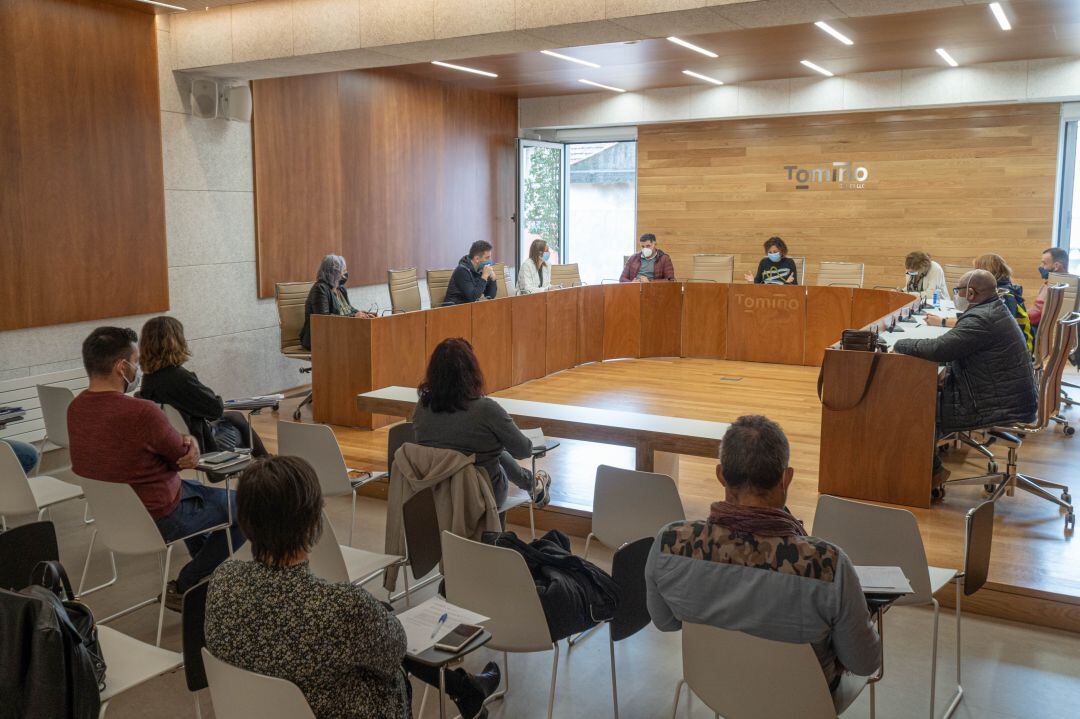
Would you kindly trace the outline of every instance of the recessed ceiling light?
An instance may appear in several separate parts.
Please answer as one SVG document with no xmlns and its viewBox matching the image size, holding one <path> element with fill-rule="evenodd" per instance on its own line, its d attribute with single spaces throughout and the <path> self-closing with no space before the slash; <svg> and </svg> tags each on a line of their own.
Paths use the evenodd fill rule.
<svg viewBox="0 0 1080 719">
<path fill-rule="evenodd" d="M 688 70 L 683 70 L 682 73 L 688 76 L 692 77 L 717 85 L 723 85 L 724 83 L 720 80 L 701 74 Z"/>
<path fill-rule="evenodd" d="M 801 64 L 823 75 L 830 77 L 834 76 L 834 73 L 808 60 L 804 59 L 801 60 Z"/>
<path fill-rule="evenodd" d="M 549 50 L 541 50 L 540 53 L 567 61 L 593 68 L 600 68 L 600 65 L 588 61 L 573 57 Z"/>
<path fill-rule="evenodd" d="M 188 9 L 184 7 L 169 4 L 155 0 L 136 0 L 139 2 L 169 9 L 180 11 L 187 11 Z"/>
<path fill-rule="evenodd" d="M 1005 14 L 1004 10 L 999 2 L 994 2 L 989 5 L 990 9 L 1002 30 L 1006 31 L 1011 30 L 1012 26 Z"/>
<path fill-rule="evenodd" d="M 579 79 L 579 82 L 585 84 L 608 90 L 619 93 L 623 93 L 627 90 L 595 82 L 585 79 Z"/>
<path fill-rule="evenodd" d="M 493 78 L 497 78 L 498 74 L 490 72 L 468 67 L 440 61 L 432 61 L 432 64 L 443 67 L 480 75 Z"/>
<path fill-rule="evenodd" d="M 814 24 L 819 28 L 844 44 L 849 46 L 854 44 L 852 40 L 845 35 L 834 28 L 824 21 L 818 21 Z"/>
<path fill-rule="evenodd" d="M 943 48 L 937 48 L 936 53 L 948 64 L 952 67 L 958 67 L 959 63 Z"/>
<path fill-rule="evenodd" d="M 711 58 L 718 58 L 717 54 L 713 52 L 676 37 L 672 36 L 667 38 L 667 40 Z"/>
</svg>

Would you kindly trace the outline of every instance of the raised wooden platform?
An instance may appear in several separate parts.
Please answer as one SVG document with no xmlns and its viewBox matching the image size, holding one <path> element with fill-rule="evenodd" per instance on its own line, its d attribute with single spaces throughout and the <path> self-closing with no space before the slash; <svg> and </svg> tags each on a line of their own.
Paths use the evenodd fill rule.
<svg viewBox="0 0 1080 719">
<path fill-rule="evenodd" d="M 730 421 L 743 414 L 762 413 L 780 422 L 791 441 L 794 476 L 788 506 L 811 527 L 816 504 L 820 443 L 820 405 L 815 394 L 818 368 L 715 360 L 679 359 L 637 359 L 584 365 L 499 392 L 500 396 L 603 408 L 633 410 L 717 421 Z M 975 596 L 965 599 L 966 610 L 1080 633 L 1080 546 L 1063 535 L 1063 520 L 1056 507 L 1023 493 L 1000 500 L 995 521 L 994 547 L 988 584 Z M 633 468 L 634 449 L 566 440 L 542 465 L 553 475 L 552 505 L 537 514 L 538 527 L 555 527 L 579 537 L 588 533 L 596 465 L 603 464 Z M 978 487 L 951 488 L 946 499 L 927 510 L 915 510 L 931 565 L 959 568 L 962 564 L 964 513 L 983 497 Z M 1020 457 L 1022 471 L 1047 478 L 1073 480 L 1080 457 L 1080 439 L 1067 438 L 1057 429 L 1026 440 Z M 682 456 L 679 465 L 679 488 L 688 517 L 702 517 L 720 494 L 712 459 Z M 349 466 L 385 468 L 386 429 L 367 431 L 339 428 L 337 434 Z M 955 476 L 979 474 L 985 468 L 978 457 L 959 450 L 945 460 Z M 272 447 L 274 435 L 270 416 L 256 418 L 256 427 Z M 951 591 L 938 598 L 946 605 L 951 601 Z M 511 517 L 511 521 L 527 524 L 527 517 Z M 384 487 L 372 486 L 372 493 L 386 492 Z M 1080 423 L 1080 412 L 1067 413 Z"/>
</svg>

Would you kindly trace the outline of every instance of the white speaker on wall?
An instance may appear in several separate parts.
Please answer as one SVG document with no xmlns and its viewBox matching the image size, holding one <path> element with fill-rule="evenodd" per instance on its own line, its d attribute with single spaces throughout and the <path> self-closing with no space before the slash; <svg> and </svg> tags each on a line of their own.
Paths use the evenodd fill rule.
<svg viewBox="0 0 1080 719">
<path fill-rule="evenodd" d="M 219 116 L 229 120 L 241 122 L 251 122 L 252 102 L 250 87 L 245 84 L 222 89 L 219 95 Z"/>
<path fill-rule="evenodd" d="M 204 119 L 212 119 L 217 117 L 218 107 L 218 85 L 216 81 L 204 78 L 196 78 L 192 80 L 190 94 L 190 103 L 193 116 Z"/>
<path fill-rule="evenodd" d="M 203 119 L 219 118 L 241 122 L 250 122 L 252 110 L 251 90 L 247 84 L 229 86 L 225 81 L 218 81 L 207 78 L 194 78 L 191 85 L 190 100 L 193 116 Z"/>
</svg>

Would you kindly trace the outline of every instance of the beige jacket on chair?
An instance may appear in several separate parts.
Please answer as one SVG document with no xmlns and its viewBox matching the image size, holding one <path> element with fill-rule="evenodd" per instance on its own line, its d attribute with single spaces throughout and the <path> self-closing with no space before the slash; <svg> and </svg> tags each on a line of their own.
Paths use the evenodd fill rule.
<svg viewBox="0 0 1080 719">
<path fill-rule="evenodd" d="M 490 481 L 486 473 L 474 464 L 474 455 L 467 455 L 453 450 L 428 447 L 407 442 L 396 451 L 390 479 L 387 504 L 385 552 L 401 556 L 406 554 L 403 514 L 403 506 L 413 495 L 427 488 L 432 488 L 440 530 L 447 530 L 457 535 L 479 541 L 484 531 L 501 531 L 502 528 Z M 396 584 L 396 567 L 389 567 L 383 584 L 390 591 Z"/>
</svg>

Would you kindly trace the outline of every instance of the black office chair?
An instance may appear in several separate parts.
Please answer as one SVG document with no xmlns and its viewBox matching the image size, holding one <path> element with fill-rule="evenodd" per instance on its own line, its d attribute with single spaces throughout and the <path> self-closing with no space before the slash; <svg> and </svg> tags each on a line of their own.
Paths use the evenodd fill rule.
<svg viewBox="0 0 1080 719">
<path fill-rule="evenodd" d="M 31 574 L 40 561 L 59 561 L 58 545 L 54 525 L 51 521 L 40 521 L 14 527 L 0 534 L 0 588 L 17 591 L 29 586 Z"/>
<path fill-rule="evenodd" d="M 190 589 L 184 594 L 182 609 L 182 644 L 186 684 L 193 697 L 196 717 L 202 718 L 198 692 L 209 687 L 201 652 L 205 644 L 205 614 L 209 580 L 204 580 Z"/>
<path fill-rule="evenodd" d="M 406 561 L 403 569 L 405 592 L 390 598 L 392 602 L 404 595 L 407 605 L 410 593 L 441 578 L 441 573 L 436 573 L 430 577 L 425 577 L 440 564 L 442 557 L 441 540 L 433 489 L 428 488 L 419 492 L 403 504 L 403 521 L 406 544 Z M 410 588 L 408 576 L 410 569 L 415 579 L 424 578 L 415 586 Z"/>
<path fill-rule="evenodd" d="M 391 427 L 388 434 L 387 467 L 387 474 L 391 473 L 395 454 L 404 443 L 415 443 L 415 430 L 412 422 L 402 422 Z"/>
</svg>

